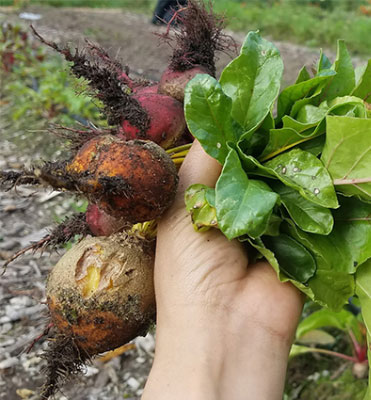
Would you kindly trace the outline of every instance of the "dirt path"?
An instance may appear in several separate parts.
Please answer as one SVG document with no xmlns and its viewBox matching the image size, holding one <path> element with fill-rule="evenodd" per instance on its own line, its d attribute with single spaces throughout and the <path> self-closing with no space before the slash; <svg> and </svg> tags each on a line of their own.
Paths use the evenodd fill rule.
<svg viewBox="0 0 371 400">
<path fill-rule="evenodd" d="M 0 400 L 35 399 L 34 390 L 42 383 L 42 360 L 39 355 L 46 346 L 46 341 L 39 341 L 28 355 L 23 352 L 28 343 L 40 333 L 47 322 L 46 307 L 40 303 L 44 300 L 44 282 L 48 272 L 60 255 L 46 253 L 40 258 L 29 255 L 20 259 L 12 265 L 7 273 L 0 281 Z M 159 46 L 157 34 L 164 32 L 164 28 L 155 27 L 149 23 L 148 17 L 118 10 L 64 9 L 34 7 L 26 11 L 42 15 L 41 19 L 32 24 L 48 39 L 70 41 L 75 45 L 82 46 L 84 37 L 99 43 L 111 53 L 130 65 L 131 71 L 152 80 L 158 80 L 168 61 L 170 50 L 166 45 Z M 136 340 L 137 350 L 106 363 L 97 361 L 87 369 L 87 375 L 79 379 L 78 385 L 67 385 L 64 394 L 58 394 L 57 399 L 92 400 L 110 400 L 126 398 L 134 400 L 139 398 L 153 358 L 154 342 L 153 335 Z M 12 252 L 41 237 L 46 233 L 45 227 L 50 227 L 56 217 L 60 218 L 70 212 L 72 199 L 65 195 L 58 195 L 45 191 L 32 198 L 30 190 L 22 190 L 21 193 L 0 192 L 0 259 L 6 259 Z M 300 68 L 304 65 L 313 66 L 318 55 L 317 51 L 282 42 L 276 42 L 285 63 L 284 84 L 293 82 Z M 39 155 L 29 151 L 20 156 L 13 139 L 1 135 L 0 158 L 0 169 L 19 168 L 30 163 L 31 158 L 36 159 L 43 155 L 42 143 L 32 148 L 39 148 Z M 4 7 L 0 12 L 0 20 L 19 21 L 18 16 Z M 230 57 L 222 53 L 217 63 L 219 72 L 230 61 Z M 10 125 L 0 119 L 0 131 L 6 132 Z M 233 33 L 236 42 L 241 43 L 245 35 Z"/>
</svg>

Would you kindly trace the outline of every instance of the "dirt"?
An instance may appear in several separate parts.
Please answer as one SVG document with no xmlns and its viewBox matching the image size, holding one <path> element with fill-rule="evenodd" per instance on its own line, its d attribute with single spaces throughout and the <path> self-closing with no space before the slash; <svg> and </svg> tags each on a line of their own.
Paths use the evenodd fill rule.
<svg viewBox="0 0 371 400">
<path fill-rule="evenodd" d="M 0 281 L 0 400 L 37 399 L 36 391 L 43 379 L 41 353 L 48 343 L 42 337 L 27 354 L 25 350 L 32 340 L 41 335 L 48 322 L 44 296 L 44 283 L 48 272 L 61 255 L 44 252 L 43 256 L 27 255 L 14 262 Z M 36 29 L 49 40 L 68 41 L 74 46 L 83 46 L 84 38 L 97 42 L 125 64 L 129 64 L 132 74 L 152 80 L 158 80 L 169 59 L 171 49 L 164 44 L 160 45 L 158 35 L 165 32 L 165 28 L 149 24 L 149 17 L 119 10 L 67 9 L 32 7 L 25 11 L 42 15 L 42 19 L 32 22 Z M 57 399 L 89 400 L 93 399 L 110 400 L 126 398 L 134 400 L 139 398 L 152 362 L 154 347 L 154 337 L 151 333 L 145 338 L 135 340 L 136 349 L 105 362 L 98 360 L 88 367 L 86 376 L 79 377 L 76 384 L 65 386 L 63 392 L 57 395 Z M 33 241 L 37 240 L 47 233 L 45 227 L 51 227 L 53 222 L 72 212 L 71 205 L 76 203 L 76 199 L 44 190 L 31 198 L 32 190 L 24 189 L 17 192 L 0 192 L 0 260 L 5 259 L 15 251 Z M 0 152 L 0 169 L 19 168 L 30 163 L 32 159 L 46 157 L 46 148 L 39 136 L 28 137 L 29 143 L 21 152 L 16 144 L 20 134 L 6 135 L 10 128 L 6 121 L 0 120 L 1 141 Z M 284 84 L 293 83 L 302 65 L 313 66 L 318 55 L 317 51 L 288 43 L 276 42 L 285 62 Z M 20 21 L 18 15 L 10 9 L 2 8 L 0 12 L 0 20 Z M 217 63 L 218 74 L 235 54 L 220 54 Z M 230 32 L 238 44 L 242 43 L 244 34 Z"/>
</svg>

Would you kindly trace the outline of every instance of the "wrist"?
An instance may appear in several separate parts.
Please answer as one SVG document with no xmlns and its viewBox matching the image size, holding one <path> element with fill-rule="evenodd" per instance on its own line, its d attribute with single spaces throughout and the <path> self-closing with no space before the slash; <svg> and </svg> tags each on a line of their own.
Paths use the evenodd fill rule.
<svg viewBox="0 0 371 400">
<path fill-rule="evenodd" d="M 184 399 L 197 400 L 206 398 L 210 400 L 217 399 L 268 399 L 272 400 L 282 398 L 283 386 L 286 370 L 288 355 L 291 344 L 291 337 L 286 337 L 256 325 L 256 321 L 246 322 L 237 328 L 224 319 L 223 323 L 216 317 L 210 320 L 199 315 L 187 318 L 183 312 L 182 317 L 173 319 L 162 325 L 161 315 L 156 336 L 156 352 L 154 364 L 142 399 L 158 398 L 160 400 L 176 398 L 182 400 L 180 393 L 184 393 Z"/>
<path fill-rule="evenodd" d="M 143 394 L 143 400 L 152 399 L 165 400 L 169 399 L 186 400 L 216 400 L 221 398 L 219 394 L 219 383 L 223 363 L 222 354 L 216 350 L 222 346 L 220 338 L 211 332 L 217 332 L 216 327 L 212 327 L 209 322 L 199 316 L 187 321 L 183 313 L 183 319 L 171 319 L 162 324 L 158 318 L 156 334 L 156 347 L 154 363 Z"/>
</svg>

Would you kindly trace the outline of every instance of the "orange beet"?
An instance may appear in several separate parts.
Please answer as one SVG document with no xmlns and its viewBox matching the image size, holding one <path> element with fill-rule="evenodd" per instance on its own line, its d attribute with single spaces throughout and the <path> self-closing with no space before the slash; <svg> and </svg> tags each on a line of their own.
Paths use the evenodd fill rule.
<svg viewBox="0 0 371 400">
<path fill-rule="evenodd" d="M 90 201 L 97 204 L 102 210 L 115 217 L 131 223 L 143 222 L 158 218 L 172 204 L 176 191 L 178 179 L 175 166 L 168 154 L 160 147 L 152 142 L 139 140 L 125 141 L 113 136 L 107 135 L 97 137 L 91 140 L 82 147 L 74 158 L 66 167 L 67 174 L 71 176 L 76 183 L 78 190 L 87 195 Z"/>
</svg>

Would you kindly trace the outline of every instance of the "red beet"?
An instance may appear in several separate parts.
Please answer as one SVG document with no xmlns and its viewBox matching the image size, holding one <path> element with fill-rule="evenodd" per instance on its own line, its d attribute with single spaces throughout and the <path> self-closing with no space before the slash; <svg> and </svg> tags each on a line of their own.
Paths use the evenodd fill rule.
<svg viewBox="0 0 371 400">
<path fill-rule="evenodd" d="M 113 217 L 108 214 L 102 210 L 95 204 L 89 204 L 86 213 L 86 221 L 92 233 L 96 236 L 109 236 L 114 233 L 121 231 L 125 225 L 125 221 L 121 219 Z"/>
<path fill-rule="evenodd" d="M 159 84 L 158 83 L 147 86 L 142 86 L 134 87 L 133 89 L 133 93 L 137 95 L 141 95 L 156 94 L 158 93 Z"/>
<path fill-rule="evenodd" d="M 188 82 L 192 79 L 198 74 L 207 74 L 211 75 L 211 73 L 206 67 L 200 66 L 196 66 L 192 68 L 184 71 L 180 71 L 174 70 L 170 67 L 165 70 L 161 77 L 158 90 L 158 93 L 164 94 L 172 97 L 182 102 L 183 102 L 184 98 L 184 91 L 186 86 Z"/>
<path fill-rule="evenodd" d="M 182 103 L 169 96 L 157 94 L 140 94 L 132 96 L 140 105 L 147 114 L 150 122 L 148 128 L 143 132 L 135 125 L 127 119 L 123 120 L 121 128 L 122 135 L 127 139 L 144 139 L 153 141 L 163 148 L 170 148 L 182 135 L 185 130 L 186 125 Z"/>
</svg>

